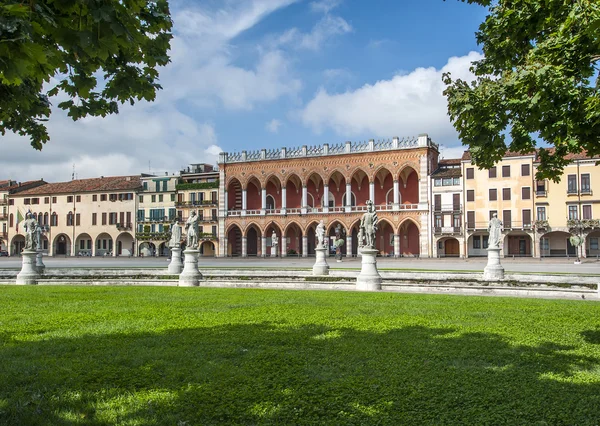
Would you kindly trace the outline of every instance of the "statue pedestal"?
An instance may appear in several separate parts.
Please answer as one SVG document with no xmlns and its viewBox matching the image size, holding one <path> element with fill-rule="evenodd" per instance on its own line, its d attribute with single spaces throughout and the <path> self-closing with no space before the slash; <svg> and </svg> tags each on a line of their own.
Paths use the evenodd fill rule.
<svg viewBox="0 0 600 426">
<path fill-rule="evenodd" d="M 199 250 L 195 249 L 187 249 L 183 252 L 185 257 L 184 266 L 183 270 L 179 278 L 179 286 L 199 286 L 199 281 L 202 277 L 202 276 L 198 269 L 198 260 Z"/>
<path fill-rule="evenodd" d="M 37 251 L 33 250 L 24 250 L 22 253 L 22 269 L 18 274 L 16 278 L 16 284 L 27 285 L 36 285 L 39 277 L 39 273 L 37 272 L 36 263 Z"/>
<path fill-rule="evenodd" d="M 183 263 L 181 259 L 181 247 L 173 247 L 169 250 L 171 250 L 171 260 L 168 266 L 168 270 L 169 274 L 181 274 L 183 267 Z"/>
<path fill-rule="evenodd" d="M 327 264 L 326 257 L 327 248 L 322 247 L 318 247 L 315 249 L 316 257 L 316 261 L 313 267 L 313 275 L 329 275 L 329 265 Z"/>
<path fill-rule="evenodd" d="M 488 261 L 487 265 L 484 269 L 483 279 L 486 281 L 493 281 L 500 280 L 504 279 L 504 269 L 500 263 L 500 248 L 488 248 Z"/>
<path fill-rule="evenodd" d="M 40 275 L 44 273 L 45 269 L 45 264 L 43 263 L 42 256 L 42 250 L 40 249 L 37 250 L 36 259 L 36 265 L 35 263 L 36 269 L 37 271 Z"/>
<path fill-rule="evenodd" d="M 277 247 L 279 246 L 272 246 L 271 249 L 271 257 L 277 257 Z"/>
<path fill-rule="evenodd" d="M 377 267 L 376 256 L 379 250 L 370 248 L 363 247 L 361 251 L 362 255 L 362 266 L 361 271 L 357 278 L 356 286 L 356 290 L 363 291 L 376 291 L 381 289 L 382 278 L 378 271 Z"/>
</svg>

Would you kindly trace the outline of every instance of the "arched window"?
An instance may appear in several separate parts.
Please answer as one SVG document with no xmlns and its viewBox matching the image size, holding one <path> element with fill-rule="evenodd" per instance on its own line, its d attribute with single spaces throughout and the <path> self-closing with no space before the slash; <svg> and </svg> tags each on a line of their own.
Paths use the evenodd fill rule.
<svg viewBox="0 0 600 426">
<path fill-rule="evenodd" d="M 48 219 L 49 219 L 48 213 L 44 213 L 44 225 L 48 225 L 49 223 Z"/>
<path fill-rule="evenodd" d="M 9 227 L 11 227 L 12 229 L 13 225 L 13 214 L 11 213 L 9 217 Z"/>
<path fill-rule="evenodd" d="M 66 221 L 66 225 L 69 226 L 73 226 L 73 213 L 71 212 L 70 211 L 67 215 Z"/>
<path fill-rule="evenodd" d="M 57 216 L 56 212 L 53 212 L 51 216 L 51 221 L 50 225 L 53 226 L 58 226 L 58 214 Z"/>
<path fill-rule="evenodd" d="M 351 206 L 356 206 L 356 198 L 354 192 L 351 192 Z M 344 193 L 342 197 L 342 206 L 346 206 L 346 194 Z"/>
<path fill-rule="evenodd" d="M 277 208 L 274 206 L 276 206 L 274 197 L 271 195 L 267 195 L 266 200 L 266 209 L 271 210 L 269 209 L 273 209 Z"/>
</svg>

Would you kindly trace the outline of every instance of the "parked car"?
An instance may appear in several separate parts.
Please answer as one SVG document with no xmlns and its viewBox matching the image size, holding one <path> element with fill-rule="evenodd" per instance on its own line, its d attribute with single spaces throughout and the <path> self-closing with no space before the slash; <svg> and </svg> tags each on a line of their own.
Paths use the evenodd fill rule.
<svg viewBox="0 0 600 426">
<path fill-rule="evenodd" d="M 9 255 L 7 251 L 1 250 L 0 251 L 0 257 L 4 256 L 8 257 Z"/>
</svg>

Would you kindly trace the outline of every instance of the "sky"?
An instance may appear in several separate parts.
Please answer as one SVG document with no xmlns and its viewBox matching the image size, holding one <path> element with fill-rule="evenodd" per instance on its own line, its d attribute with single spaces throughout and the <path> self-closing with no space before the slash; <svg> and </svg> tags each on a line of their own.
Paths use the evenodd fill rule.
<svg viewBox="0 0 600 426">
<path fill-rule="evenodd" d="M 12 134 L 0 135 L 0 179 L 62 181 L 78 178 L 147 173 L 175 173 L 192 163 L 216 164 L 219 152 L 279 148 L 415 136 L 426 132 L 439 145 L 445 158 L 458 158 L 464 150 L 448 117 L 441 78 L 444 72 L 450 72 L 454 78 L 472 79 L 469 63 L 482 57 L 474 34 L 487 13 L 485 8 L 452 0 L 171 0 L 170 4 L 174 27 L 170 53 L 171 63 L 159 71 L 162 89 L 154 102 L 122 105 L 119 114 L 103 118 L 90 117 L 74 122 L 62 110 L 54 108 L 48 126 L 51 139 L 40 152 L 32 149 L 27 138 Z"/>
</svg>

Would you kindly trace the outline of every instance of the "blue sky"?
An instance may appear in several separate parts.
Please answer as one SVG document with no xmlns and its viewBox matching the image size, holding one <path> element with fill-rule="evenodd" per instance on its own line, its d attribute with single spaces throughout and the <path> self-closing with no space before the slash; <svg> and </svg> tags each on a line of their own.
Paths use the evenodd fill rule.
<svg viewBox="0 0 600 426">
<path fill-rule="evenodd" d="M 73 169 L 79 178 L 145 172 L 175 172 L 189 163 L 202 162 L 215 163 L 218 152 L 273 148 L 408 136 L 426 133 L 443 146 L 446 158 L 459 155 L 462 149 L 447 116 L 441 73 L 450 70 L 454 76 L 470 79 L 469 64 L 481 55 L 475 39 L 475 31 L 487 14 L 484 8 L 454 0 L 232 0 L 188 1 L 173 0 L 171 4 L 175 36 L 171 50 L 172 63 L 161 71 L 162 90 L 155 103 L 121 107 L 120 115 L 107 118 L 88 118 L 74 123 L 61 111 L 54 111 L 49 127 L 52 139 L 41 153 L 32 151 L 26 139 L 13 135 L 3 137 L 4 152 L 0 159 L 0 166 L 7 178 L 22 180 L 42 177 L 49 181 L 69 180 Z"/>
</svg>

